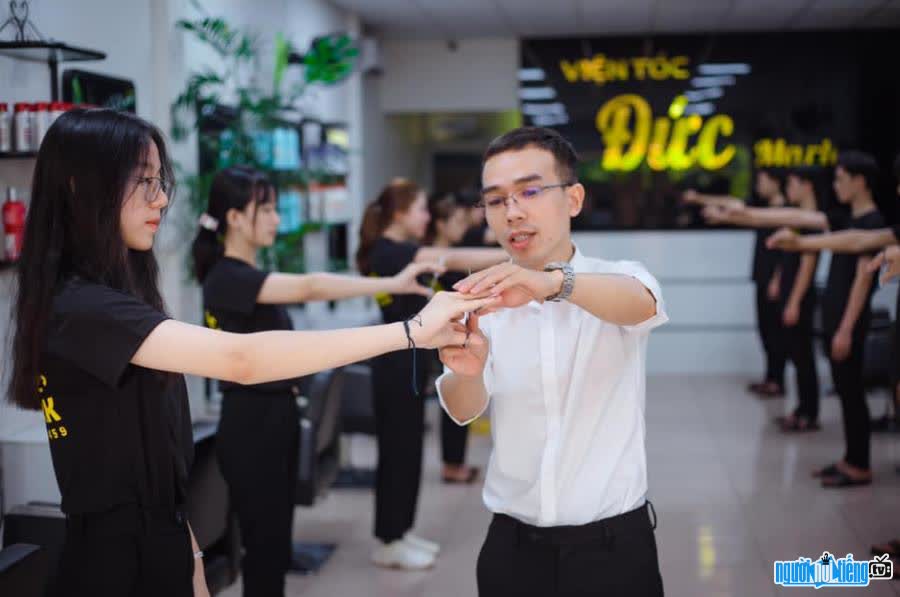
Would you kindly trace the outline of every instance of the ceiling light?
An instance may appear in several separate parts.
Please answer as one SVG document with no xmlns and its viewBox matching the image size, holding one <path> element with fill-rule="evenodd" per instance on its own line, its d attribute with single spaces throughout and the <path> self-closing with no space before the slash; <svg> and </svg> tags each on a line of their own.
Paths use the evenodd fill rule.
<svg viewBox="0 0 900 597">
<path fill-rule="evenodd" d="M 693 115 L 706 116 L 713 113 L 715 109 L 714 103 L 708 102 L 701 102 L 703 103 L 690 104 L 686 107 L 684 113 L 687 115 Z"/>
<path fill-rule="evenodd" d="M 711 87 L 718 87 L 732 85 L 737 81 L 733 75 L 725 75 L 723 76 L 709 76 L 695 77 L 691 79 L 691 85 L 698 88 Z"/>
<path fill-rule="evenodd" d="M 565 106 L 561 103 L 558 102 L 549 104 L 529 103 L 522 103 L 522 112 L 527 115 L 543 115 L 552 114 L 565 115 L 566 111 Z"/>
<path fill-rule="evenodd" d="M 684 95 L 690 102 L 698 102 L 709 99 L 716 99 L 721 98 L 724 94 L 723 90 L 719 87 L 710 87 L 703 89 L 686 91 Z"/>
<path fill-rule="evenodd" d="M 556 92 L 554 88 L 550 87 L 541 87 L 529 88 L 520 88 L 519 95 L 522 100 L 551 100 L 556 98 Z"/>
<path fill-rule="evenodd" d="M 718 64 L 702 64 L 697 67 L 699 75 L 745 75 L 751 73 L 751 68 L 749 64 L 743 63 L 722 63 Z"/>
<path fill-rule="evenodd" d="M 546 75 L 544 70 L 540 68 L 521 68 L 518 72 L 518 77 L 520 81 L 543 81 Z"/>
</svg>

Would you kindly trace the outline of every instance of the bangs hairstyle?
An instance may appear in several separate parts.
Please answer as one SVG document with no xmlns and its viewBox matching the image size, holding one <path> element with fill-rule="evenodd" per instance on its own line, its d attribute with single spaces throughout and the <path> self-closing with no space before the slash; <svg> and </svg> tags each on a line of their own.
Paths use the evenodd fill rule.
<svg viewBox="0 0 900 597">
<path fill-rule="evenodd" d="M 138 251 L 127 248 L 120 229 L 122 207 L 136 187 L 133 180 L 146 175 L 159 176 L 170 188 L 174 179 L 163 135 L 153 125 L 134 115 L 107 109 L 75 109 L 60 116 L 48 130 L 37 156 L 21 257 L 19 262 L 17 291 L 14 299 L 15 327 L 12 345 L 13 362 L 9 396 L 13 404 L 34 410 L 40 406 L 35 387 L 54 297 L 63 282 L 74 276 L 130 294 L 161 312 L 165 310 L 158 286 L 158 265 L 152 250 Z M 146 173 L 151 144 L 158 150 L 161 167 L 160 172 Z"/>
</svg>

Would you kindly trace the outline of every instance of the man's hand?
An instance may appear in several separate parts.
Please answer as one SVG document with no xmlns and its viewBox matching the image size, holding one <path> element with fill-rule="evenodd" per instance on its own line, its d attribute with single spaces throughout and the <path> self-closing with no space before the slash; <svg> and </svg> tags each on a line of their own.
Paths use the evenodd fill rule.
<svg viewBox="0 0 900 597">
<path fill-rule="evenodd" d="M 900 246 L 894 245 L 889 247 L 880 253 L 867 264 L 867 272 L 873 273 L 879 270 L 883 266 L 887 267 L 880 278 L 880 283 L 884 284 L 900 275 Z"/>
<path fill-rule="evenodd" d="M 793 230 L 789 228 L 780 228 L 767 239 L 766 244 L 767 248 L 771 250 L 797 251 L 800 250 L 800 240 L 802 237 Z"/>
<path fill-rule="evenodd" d="M 533 300 L 542 302 L 548 297 L 558 293 L 562 286 L 564 276 L 561 271 L 546 272 L 527 269 L 513 263 L 503 263 L 473 274 L 453 286 L 461 293 L 478 294 L 487 292 L 500 297 L 500 304 L 491 307 L 491 311 L 500 308 L 515 308 L 526 304 Z"/>
<path fill-rule="evenodd" d="M 850 332 L 839 329 L 835 334 L 832 340 L 831 351 L 832 359 L 837 362 L 843 361 L 849 357 L 852 344 L 852 336 Z"/>
<path fill-rule="evenodd" d="M 465 326 L 454 324 L 467 333 L 466 340 L 463 346 L 447 346 L 439 350 L 439 357 L 442 363 L 456 374 L 465 377 L 481 377 L 486 363 L 488 352 L 488 342 L 478 325 L 479 316 L 474 313 L 470 313 Z"/>
</svg>

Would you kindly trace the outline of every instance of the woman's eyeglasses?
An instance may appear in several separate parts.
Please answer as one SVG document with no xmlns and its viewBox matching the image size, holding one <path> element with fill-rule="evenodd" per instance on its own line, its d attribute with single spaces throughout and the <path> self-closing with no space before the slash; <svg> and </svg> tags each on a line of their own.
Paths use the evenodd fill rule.
<svg viewBox="0 0 900 597">
<path fill-rule="evenodd" d="M 135 192 L 139 192 L 147 204 L 151 204 L 155 202 L 159 195 L 160 191 L 168 195 L 172 187 L 170 183 L 160 177 L 139 177 L 135 179 L 136 183 Z"/>
</svg>

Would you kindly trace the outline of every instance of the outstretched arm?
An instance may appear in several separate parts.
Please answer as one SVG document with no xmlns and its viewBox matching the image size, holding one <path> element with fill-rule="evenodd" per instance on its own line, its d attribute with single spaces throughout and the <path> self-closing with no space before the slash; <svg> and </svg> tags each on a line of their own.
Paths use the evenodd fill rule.
<svg viewBox="0 0 900 597">
<path fill-rule="evenodd" d="M 478 271 L 509 260 L 509 256 L 503 249 L 495 248 L 457 248 L 423 247 L 418 250 L 415 259 L 416 263 L 427 262 L 440 263 L 449 270 L 458 271 Z"/>
<path fill-rule="evenodd" d="M 841 253 L 861 253 L 881 249 L 897 242 L 892 230 L 888 228 L 873 230 L 844 230 L 830 233 L 811 235 L 801 235 L 789 229 L 785 228 L 778 231 L 767 240 L 767 246 L 771 249 L 802 252 L 826 250 Z"/>
<path fill-rule="evenodd" d="M 712 223 L 724 223 L 738 226 L 754 228 L 776 228 L 786 226 L 807 229 L 824 230 L 828 228 L 828 221 L 825 213 L 797 208 L 776 207 L 768 208 L 734 208 L 711 206 L 704 209 L 704 216 Z"/>
<path fill-rule="evenodd" d="M 329 300 L 337 300 L 360 296 L 372 295 L 383 292 L 394 294 L 416 294 L 427 296 L 432 294 L 431 290 L 416 281 L 417 276 L 427 272 L 441 273 L 445 270 L 442 266 L 432 263 L 423 262 L 409 265 L 396 276 L 383 278 L 325 273 L 297 274 L 274 273 L 267 275 L 256 301 L 263 304 L 285 304 Z"/>
<path fill-rule="evenodd" d="M 402 323 L 323 331 L 271 331 L 247 334 L 236 334 L 213 330 L 168 319 L 159 324 L 146 338 L 130 361 L 136 365 L 157 370 L 195 375 L 239 383 L 246 385 L 296 377 L 370 358 L 385 353 L 407 348 L 408 340 Z M 452 330 L 452 322 L 459 319 L 464 313 L 496 303 L 493 298 L 472 298 L 453 293 L 438 293 L 419 314 L 418 323 L 410 323 L 410 331 L 417 347 L 424 348 L 441 347 L 450 344 L 463 344 L 466 333 Z"/>
</svg>

